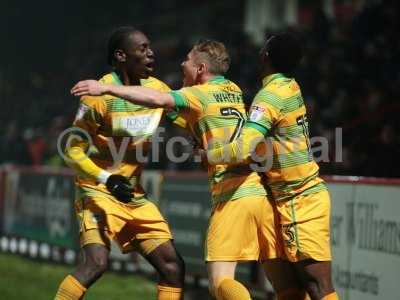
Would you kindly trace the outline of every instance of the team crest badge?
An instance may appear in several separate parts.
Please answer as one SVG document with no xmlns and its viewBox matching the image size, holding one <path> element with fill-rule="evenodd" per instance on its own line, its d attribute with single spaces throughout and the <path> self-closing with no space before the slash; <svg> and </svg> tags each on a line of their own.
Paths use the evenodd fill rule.
<svg viewBox="0 0 400 300">
<path fill-rule="evenodd" d="M 250 114 L 250 118 L 249 116 L 250 121 L 256 122 L 260 120 L 263 116 L 263 114 L 265 110 L 264 108 L 257 106 L 252 106 L 251 109 Z"/>
</svg>

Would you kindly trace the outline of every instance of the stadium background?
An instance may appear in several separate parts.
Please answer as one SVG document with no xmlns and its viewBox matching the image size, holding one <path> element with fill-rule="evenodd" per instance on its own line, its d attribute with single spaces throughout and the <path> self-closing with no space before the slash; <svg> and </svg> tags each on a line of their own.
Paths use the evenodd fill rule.
<svg viewBox="0 0 400 300">
<path fill-rule="evenodd" d="M 330 177 L 334 195 L 348 195 L 348 203 L 334 212 L 333 227 L 349 217 L 353 223 L 359 220 L 375 224 L 377 216 L 358 218 L 355 214 L 371 205 L 387 218 L 388 225 L 393 232 L 393 239 L 388 246 L 367 241 L 368 247 L 377 253 L 386 252 L 400 271 L 400 218 L 389 213 L 398 203 L 381 205 L 383 199 L 398 200 L 399 181 L 392 179 L 361 179 L 357 176 L 388 178 L 400 177 L 399 148 L 400 76 L 399 1 L 327 0 L 323 1 L 297 0 L 275 1 L 271 0 L 223 1 L 102 1 L 20 1 L 2 0 L 1 5 L 0 29 L 3 40 L 0 58 L 1 139 L 0 160 L 2 167 L 1 196 L 1 234 L 8 238 L 0 240 L 3 252 L 19 252 L 19 246 L 11 246 L 11 238 L 18 245 L 20 237 L 32 240 L 56 245 L 61 253 L 73 243 L 74 228 L 70 228 L 66 240 L 49 239 L 45 232 L 34 232 L 33 225 L 47 228 L 46 217 L 34 209 L 49 207 L 50 199 L 59 199 L 51 207 L 56 210 L 71 202 L 72 188 L 70 176 L 57 152 L 56 141 L 60 133 L 70 126 L 79 101 L 69 96 L 69 89 L 78 79 L 97 78 L 108 70 L 106 63 L 106 40 L 112 29 L 118 25 L 131 24 L 142 30 L 151 38 L 157 61 L 156 74 L 173 88 L 179 88 L 181 83 L 180 63 L 192 44 L 201 38 L 214 38 L 227 43 L 232 59 L 232 65 L 228 77 L 239 84 L 245 93 L 245 98 L 249 103 L 259 87 L 257 76 L 257 55 L 260 43 L 266 34 L 286 29 L 297 33 L 301 37 L 305 51 L 305 57 L 296 77 L 302 87 L 311 123 L 311 135 L 327 137 L 331 148 L 329 162 L 320 162 L 322 175 L 346 175 L 354 177 Z M 164 159 L 157 163 L 150 163 L 147 169 L 160 170 L 148 173 L 148 187 L 153 195 L 176 220 L 180 214 L 202 215 L 204 223 L 209 208 L 205 180 L 201 172 L 201 166 L 191 161 L 176 164 Z M 16 283 L 23 286 L 34 280 L 35 275 L 23 270 L 27 261 L 15 261 L 15 256 L 4 256 L 3 261 L 8 272 L 18 263 L 24 275 Z M 258 282 L 257 269 L 251 266 L 243 268 L 243 275 L 260 295 L 265 284 Z M 357 276 L 359 270 L 349 270 L 356 272 L 357 281 L 363 281 L 358 290 L 374 299 L 379 291 L 372 287 L 374 279 Z M 199 192 L 185 213 L 175 207 L 183 207 L 185 192 L 179 189 L 190 185 Z M 333 154 L 338 141 L 335 137 L 336 127 L 342 131 L 342 162 Z M 202 265 L 198 264 L 199 271 L 192 273 L 191 286 L 202 285 Z M 151 277 L 151 270 L 139 261 L 130 266 Z M 168 124 L 163 124 L 166 128 L 166 137 L 185 134 Z M 177 224 L 177 232 L 185 240 L 193 241 L 200 238 L 178 230 L 184 224 Z M 33 267 L 46 266 L 48 274 L 59 267 L 48 266 L 44 261 L 55 257 L 49 256 Z M 194 243 L 188 252 L 199 252 L 193 259 L 201 257 L 202 247 Z M 363 243 L 351 237 L 351 226 L 347 226 L 347 243 Z M 8 284 L 6 276 L 1 279 L 0 292 L 6 292 Z M 24 223 L 14 226 L 19 214 L 24 214 Z M 359 299 L 350 292 L 343 295 L 344 299 Z M 55 291 L 57 282 L 48 286 L 50 296 Z M 372 277 L 381 272 L 369 268 L 367 272 Z M 17 292 L 6 299 L 23 299 Z M 178 146 L 175 151 L 179 153 L 189 150 Z M 103 280 L 98 286 L 112 282 L 119 280 Z M 177 198 L 178 202 L 174 204 L 165 200 Z M 61 216 L 56 214 L 50 218 L 55 221 Z M 30 204 L 33 210 L 20 208 Z M 129 261 L 116 255 L 116 260 Z M 160 184 L 162 174 L 165 178 L 164 184 Z M 372 200 L 374 192 L 379 196 Z M 38 197 L 27 197 L 30 193 Z"/>
</svg>

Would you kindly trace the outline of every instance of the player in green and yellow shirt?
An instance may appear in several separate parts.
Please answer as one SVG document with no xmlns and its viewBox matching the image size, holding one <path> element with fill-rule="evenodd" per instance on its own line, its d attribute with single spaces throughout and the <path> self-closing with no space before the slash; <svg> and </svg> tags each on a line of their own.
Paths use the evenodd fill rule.
<svg viewBox="0 0 400 300">
<path fill-rule="evenodd" d="M 310 143 L 306 110 L 300 88 L 296 81 L 286 75 L 292 72 L 301 59 L 301 49 L 298 41 L 291 34 L 279 34 L 268 39 L 261 53 L 263 72 L 263 86 L 255 97 L 250 110 L 250 115 L 238 139 L 230 144 L 208 151 L 208 160 L 210 164 L 217 164 L 222 162 L 233 163 L 248 162 L 259 171 L 263 170 L 266 184 L 271 189 L 279 215 L 286 256 L 289 261 L 293 262 L 301 277 L 305 280 L 308 293 L 312 299 L 337 299 L 331 280 L 330 219 L 330 198 L 325 184 L 318 174 L 318 166 L 313 158 Z M 256 166 L 255 161 L 261 164 Z"/>
<path fill-rule="evenodd" d="M 221 164 L 214 166 L 209 166 L 208 171 L 213 206 L 206 240 L 206 258 L 210 282 L 210 291 L 219 299 L 233 299 L 237 300 L 250 299 L 250 295 L 246 288 L 233 278 L 238 261 L 274 259 L 279 256 L 279 247 L 276 239 L 274 207 L 267 196 L 259 174 L 250 170 L 249 165 L 244 165 L 239 168 Z M 195 45 L 182 64 L 184 76 L 184 88 L 168 93 L 163 93 L 143 87 L 113 86 L 90 80 L 80 82 L 71 90 L 75 96 L 111 94 L 131 101 L 136 104 L 177 109 L 180 115 L 187 123 L 187 128 L 200 146 L 205 149 L 219 147 L 235 139 L 244 123 L 246 114 L 241 91 L 238 86 L 223 76 L 229 67 L 229 56 L 223 44 L 215 41 L 204 41 Z"/>
<path fill-rule="evenodd" d="M 77 171 L 76 183 L 77 195 L 75 207 L 80 223 L 80 242 L 85 257 L 72 274 L 67 276 L 61 284 L 55 298 L 57 300 L 77 300 L 82 298 L 85 292 L 106 270 L 112 240 L 118 244 L 124 253 L 137 250 L 155 267 L 159 274 L 158 300 L 183 300 L 184 263 L 172 244 L 172 236 L 168 225 L 155 205 L 147 199 L 144 191 L 139 182 L 144 161 L 138 161 L 136 150 L 145 151 L 149 144 L 148 138 L 152 136 L 158 126 L 164 109 L 152 109 L 131 103 L 119 97 L 107 95 L 98 97 L 85 96 L 81 98 L 79 109 L 74 122 L 74 133 L 84 133 L 79 139 L 71 136 L 66 151 L 68 164 Z M 154 57 L 148 38 L 141 32 L 131 27 L 120 27 L 110 36 L 108 60 L 114 71 L 102 77 L 99 82 L 119 86 L 137 84 L 152 89 L 164 92 L 169 91 L 169 87 L 157 79 L 150 76 L 154 67 Z"/>
</svg>

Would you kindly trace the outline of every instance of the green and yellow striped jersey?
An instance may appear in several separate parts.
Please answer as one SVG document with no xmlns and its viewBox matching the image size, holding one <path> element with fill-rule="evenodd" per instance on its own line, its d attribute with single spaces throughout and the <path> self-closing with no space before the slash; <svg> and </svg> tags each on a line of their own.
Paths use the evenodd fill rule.
<svg viewBox="0 0 400 300">
<path fill-rule="evenodd" d="M 187 128 L 196 140 L 199 146 L 205 149 L 211 149 L 222 145 L 228 143 L 236 138 L 246 119 L 246 113 L 242 97 L 242 92 L 237 85 L 221 76 L 215 76 L 210 80 L 203 84 L 183 88 L 179 90 L 170 92 L 175 100 L 175 107 L 179 110 L 179 114 L 187 123 Z M 266 195 L 260 176 L 247 165 L 237 166 L 217 165 L 208 167 L 208 174 L 213 204 L 224 201 L 233 200 L 241 197 L 253 195 Z"/>
<path fill-rule="evenodd" d="M 153 109 L 138 105 L 133 104 L 125 100 L 109 95 L 101 96 L 85 96 L 81 98 L 80 105 L 74 123 L 75 126 L 87 132 L 92 140 L 88 156 L 95 164 L 111 173 L 123 175 L 129 179 L 134 187 L 134 193 L 135 199 L 139 202 L 145 193 L 139 182 L 140 177 L 143 167 L 143 161 L 138 161 L 137 150 L 146 152 L 150 145 L 149 137 L 151 137 L 157 128 L 163 113 L 163 109 L 159 108 Z M 84 174 L 78 174 L 76 181 L 77 185 L 87 194 L 94 193 L 97 191 L 109 193 L 104 185 L 97 182 Z M 152 77 L 141 80 L 141 85 L 158 90 L 162 92 L 169 92 L 170 88 L 161 81 Z M 121 85 L 122 83 L 115 72 L 104 75 L 99 81 L 103 83 Z"/>
<path fill-rule="evenodd" d="M 258 130 L 268 137 L 267 142 L 263 146 L 261 153 L 272 152 L 266 162 L 267 166 L 265 171 L 266 183 L 271 189 L 275 200 L 280 201 L 301 194 L 309 194 L 326 188 L 322 179 L 318 177 L 318 172 L 319 168 L 313 158 L 310 142 L 306 110 L 300 88 L 295 80 L 284 76 L 283 74 L 277 73 L 264 78 L 262 89 L 258 92 L 253 101 L 250 111 L 250 116 L 245 126 L 254 128 Z"/>
</svg>

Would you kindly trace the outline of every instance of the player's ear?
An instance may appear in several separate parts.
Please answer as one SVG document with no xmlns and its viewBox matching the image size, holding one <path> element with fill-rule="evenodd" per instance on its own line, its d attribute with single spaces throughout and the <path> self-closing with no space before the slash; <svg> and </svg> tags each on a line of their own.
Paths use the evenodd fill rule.
<svg viewBox="0 0 400 300">
<path fill-rule="evenodd" d="M 121 63 L 126 62 L 126 55 L 123 50 L 119 49 L 116 49 L 114 52 L 114 56 L 116 60 L 116 61 Z"/>
<path fill-rule="evenodd" d="M 197 72 L 199 75 L 202 74 L 206 73 L 207 71 L 207 65 L 204 63 L 200 63 L 198 67 Z"/>
</svg>

